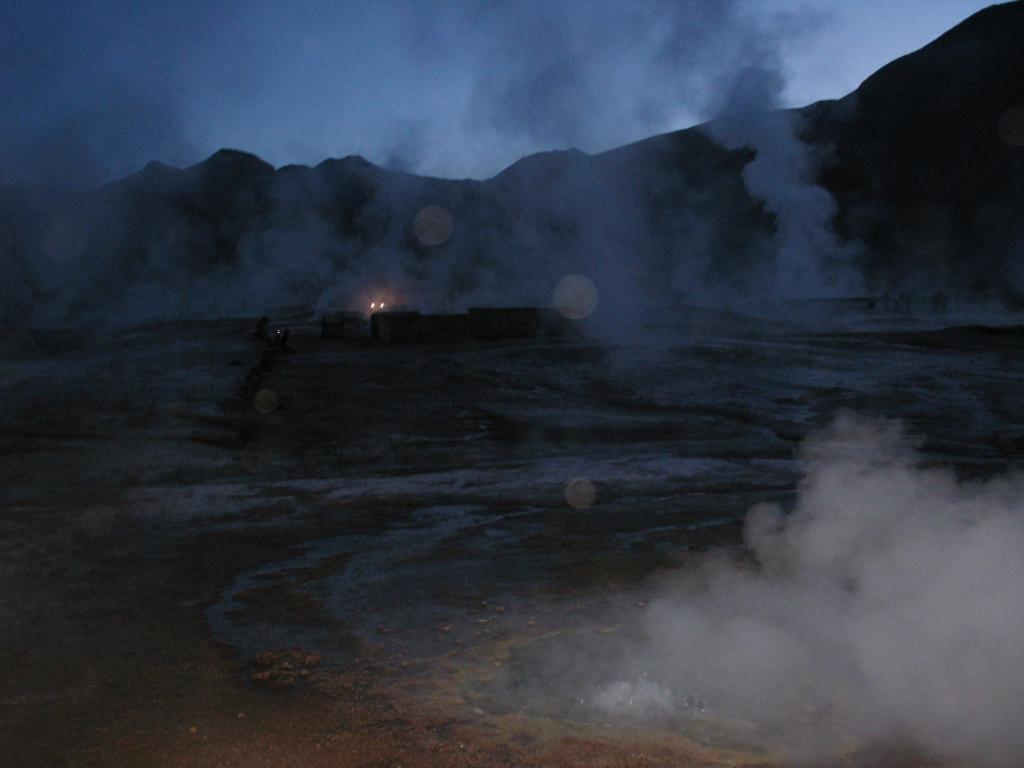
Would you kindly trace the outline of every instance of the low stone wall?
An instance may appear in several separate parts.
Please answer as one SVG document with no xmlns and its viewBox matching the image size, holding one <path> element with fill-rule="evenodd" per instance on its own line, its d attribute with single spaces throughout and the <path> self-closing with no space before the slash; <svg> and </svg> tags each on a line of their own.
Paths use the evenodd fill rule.
<svg viewBox="0 0 1024 768">
<path fill-rule="evenodd" d="M 341 313 L 328 313 L 323 315 L 321 321 L 321 338 L 327 340 L 336 340 L 364 338 L 370 334 L 366 321 L 356 313 L 343 312 Z"/>
<path fill-rule="evenodd" d="M 424 315 L 417 312 L 386 312 L 374 314 L 371 318 L 371 331 L 373 338 L 383 342 L 448 343 L 479 341 L 493 341 L 565 336 L 571 329 L 571 323 L 553 311 L 539 308 L 473 308 L 464 314 L 440 314 Z"/>
</svg>

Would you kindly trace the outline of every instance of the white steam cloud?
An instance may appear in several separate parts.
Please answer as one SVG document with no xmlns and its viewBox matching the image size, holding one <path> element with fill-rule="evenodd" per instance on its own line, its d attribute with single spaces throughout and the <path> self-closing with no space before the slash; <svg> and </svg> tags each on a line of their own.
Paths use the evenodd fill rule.
<svg viewBox="0 0 1024 768">
<path fill-rule="evenodd" d="M 710 135 L 725 147 L 733 150 L 747 147 L 756 151 L 756 158 L 743 169 L 744 182 L 751 195 L 764 201 L 768 210 L 775 216 L 776 240 L 775 268 L 770 293 L 777 298 L 811 298 L 854 294 L 863 291 L 863 279 L 855 267 L 858 245 L 840 242 L 833 229 L 833 221 L 839 209 L 832 195 L 816 182 L 817 169 L 814 156 L 800 137 L 802 117 L 799 112 L 778 108 L 784 83 L 777 71 L 750 67 L 737 76 L 719 110 L 718 117 L 705 127 Z"/>
<path fill-rule="evenodd" d="M 628 3 L 593 0 L 583 5 L 566 0 L 544 0 L 488 9 L 485 14 L 475 5 L 463 6 L 456 25 L 449 29 L 462 41 L 484 33 L 486 41 L 473 68 L 481 74 L 474 85 L 465 124 L 476 142 L 492 134 L 504 151 L 514 148 L 521 154 L 544 149 L 577 147 L 589 152 L 616 146 L 707 117 L 718 112 L 721 92 L 729 92 L 738 74 L 748 68 L 771 73 L 779 82 L 778 97 L 786 81 L 783 72 L 784 52 L 811 39 L 831 22 L 829 13 L 806 7 L 787 13 L 773 12 L 747 0 L 644 0 Z"/>
<path fill-rule="evenodd" d="M 424 309 L 455 309 L 471 303 L 550 303 L 554 289 L 567 274 L 582 274 L 594 284 L 598 298 L 588 323 L 604 338 L 631 339 L 649 311 L 681 300 L 720 306 L 773 296 L 763 275 L 772 255 L 764 244 L 771 219 L 749 205 L 727 153 L 717 165 L 699 141 L 676 138 L 663 143 L 688 148 L 590 156 L 574 151 L 529 157 L 486 182 L 452 182 L 381 171 L 362 162 L 330 162 L 317 169 L 278 169 L 228 151 L 178 174 L 156 167 L 96 191 L 55 193 L 0 186 L 0 266 L 10 278 L 0 290 L 0 320 L 51 325 L 84 320 L 125 324 L 173 317 L 224 316 L 362 307 L 381 291 Z M 448 85 L 461 92 L 441 130 L 434 114 L 391 115 L 364 150 L 396 171 L 414 171 L 439 162 L 437 134 L 458 125 L 460 151 L 508 160 L 535 149 L 574 146 L 598 150 L 734 108 L 728 104 L 767 109 L 778 104 L 785 80 L 783 50 L 814 35 L 828 17 L 816 12 L 771 13 L 745 0 L 647 0 L 627 6 L 602 0 L 589 5 L 523 2 L 514 12 L 459 2 L 443 5 L 400 4 L 378 19 L 384 29 L 398 29 L 404 58 L 462 74 Z M 39 107 L 27 126 L 0 126 L 10 151 L 0 159 L 6 178 L 77 188 L 142 165 L 145 147 L 183 144 L 157 130 L 131 130 L 142 114 L 159 126 L 174 126 L 188 84 L 161 81 L 159 104 L 129 99 L 121 123 L 102 110 L 80 125 L 66 118 L 82 112 L 81 85 L 70 86 L 37 55 L 35 17 L 27 5 L 13 15 L 26 37 L 11 53 L 25 75 L 18 102 Z M 793 139 L 781 155 L 760 151 L 751 168 L 772 162 L 760 185 L 746 184 L 779 218 L 781 263 L 814 262 L 828 251 L 830 198 L 821 188 L 810 202 L 822 209 L 805 218 L 807 200 L 776 206 L 808 191 L 803 182 L 773 171 L 808 166 L 801 143 Z M 417 213 L 423 207 L 445 206 L 453 218 L 451 237 L 434 244 L 414 236 Z M 114 84 L 127 100 L 133 79 L 119 66 L 82 66 L 81 78 Z M 70 61 L 91 61 L 101 37 L 72 37 L 67 52 Z M 154 69 L 173 72 L 183 52 L 171 34 Z M 126 22 L 109 31 L 133 50 L 135 26 Z M 123 154 L 111 136 L 131 135 L 139 151 Z M 51 169 L 22 168 L 21 158 L 46 157 Z M 45 137 L 47 152 L 25 152 L 24 147 Z M 61 94 L 51 105 L 36 104 L 42 92 Z M 257 13 L 253 35 L 272 20 Z"/>
<path fill-rule="evenodd" d="M 803 446 L 806 471 L 794 510 L 786 516 L 775 506 L 758 506 L 749 514 L 744 535 L 755 564 L 741 565 L 718 559 L 685 576 L 674 576 L 663 596 L 650 604 L 644 617 L 644 641 L 623 654 L 626 661 L 591 700 L 602 709 L 632 716 L 664 717 L 667 709 L 692 716 L 694 700 L 718 716 L 756 722 L 770 739 L 796 754 L 818 754 L 844 743 L 895 743 L 940 754 L 997 763 L 1017 762 L 1024 753 L 1024 734 L 1019 723 L 1024 695 L 1024 477 L 1016 474 L 985 481 L 960 481 L 951 470 L 926 466 L 899 424 L 846 414 Z"/>
</svg>

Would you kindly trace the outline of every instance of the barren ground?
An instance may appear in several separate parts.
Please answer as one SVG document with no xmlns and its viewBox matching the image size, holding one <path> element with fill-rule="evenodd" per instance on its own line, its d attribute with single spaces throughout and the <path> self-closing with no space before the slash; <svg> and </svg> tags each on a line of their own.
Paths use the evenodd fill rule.
<svg viewBox="0 0 1024 768">
<path fill-rule="evenodd" d="M 1001 472 L 1024 457 L 1024 330 L 973 327 L 933 330 L 914 325 L 814 334 L 749 326 L 626 349 L 582 340 L 432 348 L 320 341 L 314 326 L 294 325 L 291 353 L 276 356 L 259 383 L 280 396 L 276 411 L 260 414 L 240 388 L 264 350 L 248 321 L 167 324 L 109 333 L 4 329 L 0 342 L 0 762 L 5 766 L 615 766 L 739 765 L 772 762 L 768 738 L 707 717 L 659 730 L 604 722 L 566 696 L 575 682 L 542 665 L 546 643 L 601 648 L 594 640 L 629 631 L 630 613 L 643 604 L 650 579 L 710 547 L 738 547 L 741 517 L 755 502 L 793 498 L 798 441 L 842 407 L 902 419 L 924 438 L 926 456 L 972 477 Z M 566 503 L 565 486 L 576 477 L 591 480 L 597 493 L 592 507 L 577 509 Z M 917 766 L 926 758 L 898 754 L 837 756 L 836 761 Z"/>
</svg>

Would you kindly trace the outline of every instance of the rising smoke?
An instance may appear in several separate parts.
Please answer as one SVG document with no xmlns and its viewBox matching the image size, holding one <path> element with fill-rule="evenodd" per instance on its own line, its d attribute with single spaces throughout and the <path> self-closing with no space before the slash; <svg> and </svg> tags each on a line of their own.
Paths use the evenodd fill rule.
<svg viewBox="0 0 1024 768">
<path fill-rule="evenodd" d="M 191 53 L 177 43 L 188 29 L 197 45 L 195 9 L 148 6 L 115 1 L 100 8 L 89 4 L 67 3 L 46 6 L 13 0 L 0 13 L 0 86 L 5 104 L 0 114 L 0 185 L 29 185 L 53 188 L 85 188 L 134 172 L 153 159 L 182 164 L 196 157 L 196 143 L 181 109 L 185 85 L 183 75 Z"/>
<path fill-rule="evenodd" d="M 558 282 L 569 273 L 586 275 L 600 295 L 593 323 L 626 332 L 646 307 L 666 300 L 665 285 L 693 300 L 718 301 L 724 295 L 708 273 L 743 275 L 736 253 L 762 253 L 739 242 L 731 253 L 718 242 L 731 214 L 710 209 L 705 190 L 700 213 L 673 204 L 687 194 L 681 180 L 658 181 L 668 235 L 652 228 L 651 191 L 637 186 L 641 172 L 627 164 L 588 164 L 580 153 L 528 163 L 485 183 L 454 190 L 405 175 L 289 175 L 265 184 L 235 184 L 231 172 L 191 170 L 177 180 L 157 170 L 96 194 L 26 195 L 8 189 L 3 194 L 4 321 L 54 323 L 82 320 L 132 322 L 166 317 L 259 314 L 297 307 L 344 308 L 381 284 L 424 307 L 453 308 L 476 302 L 549 304 Z M 420 5 L 398 6 L 397 17 L 414 39 L 407 54 L 443 73 L 458 67 L 472 73 L 460 128 L 473 157 L 573 145 L 596 150 L 713 114 L 740 75 L 755 67 L 782 82 L 780 47 L 813 33 L 815 14 L 772 16 L 745 2 L 654 1 L 634 4 L 589 3 L 585 14 L 569 2 L 521 4 L 513 11 L 459 2 L 425 11 Z M 181 20 L 166 20 L 162 11 L 147 20 L 168 31 L 152 59 L 137 67 L 132 14 L 80 14 L 81 35 L 64 22 L 47 35 L 25 7 L 8 30 L 10 63 L 23 73 L 14 92 L 28 119 L 5 126 L 4 178 L 65 187 L 81 186 L 138 168 L 154 156 L 174 162 L 189 151 L 179 107 L 189 104 L 190 87 L 178 74 L 205 63 L 204 50 L 179 45 L 178 26 L 196 21 L 194 9 Z M 435 116 L 396 117 L 386 130 L 376 131 L 379 159 L 398 172 L 421 168 L 438 142 Z M 453 237 L 442 247 L 424 247 L 409 236 L 419 209 L 428 205 L 448 206 L 455 218 Z M 60 55 L 80 63 L 71 79 L 46 64 Z M 320 37 L 302 56 L 320 55 L 326 43 Z M 218 12 L 219 36 L 234 26 Z M 222 196 L 235 197 L 225 211 Z M 240 162 L 236 176 L 250 173 Z"/>
<path fill-rule="evenodd" d="M 745 540 L 754 564 L 714 559 L 696 571 L 667 579 L 643 617 L 643 638 L 610 661 L 615 671 L 596 684 L 588 700 L 605 713 L 648 720 L 683 714 L 757 723 L 766 739 L 798 756 L 820 756 L 845 744 L 889 743 L 996 763 L 1008 763 L 1024 752 L 1019 716 L 1024 697 L 1024 476 L 1014 474 L 985 481 L 960 481 L 951 470 L 928 466 L 899 424 L 847 414 L 803 445 L 804 475 L 794 509 L 788 515 L 770 504 L 753 508 L 746 519 Z"/>
<path fill-rule="evenodd" d="M 817 13 L 773 14 L 747 1 L 587 2 L 517 3 L 514 10 L 471 2 L 399 4 L 385 13 L 368 4 L 354 6 L 355 19 L 376 35 L 363 40 L 332 11 L 317 36 L 285 24 L 275 39 L 265 39 L 275 16 L 265 10 L 243 24 L 222 10 L 207 17 L 202 9 L 168 20 L 166 10 L 141 15 L 167 34 L 142 63 L 133 14 L 68 13 L 86 31 L 76 37 L 66 18 L 48 35 L 25 20 L 35 18 L 26 4 L 6 31 L 5 70 L 17 108 L 0 121 L 3 181 L 73 187 L 138 168 L 151 154 L 173 161 L 187 152 L 197 100 L 187 73 L 207 71 L 216 57 L 218 83 L 204 85 L 207 119 L 246 126 L 230 93 L 280 89 L 285 81 L 318 105 L 324 97 L 311 67 L 341 44 L 324 31 L 341 24 L 348 56 L 373 64 L 366 39 L 388 46 L 403 41 L 396 67 L 413 62 L 441 85 L 443 108 L 379 97 L 373 115 L 341 100 L 338 115 L 360 114 L 357 134 L 368 155 L 394 172 L 337 173 L 338 163 L 305 174 L 291 166 L 257 184 L 234 184 L 250 164 L 236 161 L 236 173 L 193 167 L 180 176 L 148 171 L 128 182 L 77 195 L 0 187 L 0 266 L 9 279 L 0 290 L 0 317 L 6 322 L 51 323 L 110 320 L 123 323 L 170 317 L 277 313 L 285 309 L 359 309 L 366 293 L 387 289 L 424 308 L 457 309 L 474 303 L 547 304 L 565 275 L 584 274 L 597 288 L 598 302 L 589 322 L 603 334 L 631 338 L 652 308 L 690 304 L 762 311 L 784 299 L 848 295 L 899 283 L 909 261 L 930 293 L 963 282 L 948 266 L 959 259 L 975 293 L 1015 291 L 1019 276 L 1004 239 L 987 250 L 991 270 L 954 251 L 952 216 L 918 215 L 944 247 L 918 256 L 839 241 L 833 229 L 838 204 L 817 181 L 822 170 L 801 139 L 805 128 L 798 113 L 784 111 L 786 47 L 808 39 L 826 20 Z M 443 169 L 454 147 L 480 169 L 542 148 L 579 147 L 592 152 L 700 119 L 717 149 L 683 133 L 594 155 L 574 150 L 528 157 L 485 182 L 416 178 L 410 172 Z M 420 209 L 443 205 L 454 218 L 453 236 L 441 246 L 425 245 L 410 234 Z M 862 170 L 877 184 L 879 169 L 861 169 L 831 150 L 828 131 L 813 146 L 855 180 Z M 267 57 L 251 73 L 237 52 L 254 48 L 241 42 L 267 41 Z M 336 75 L 335 100 L 361 79 Z M 851 236 L 849 205 L 844 202 L 844 235 Z M 181 32 L 200 17 L 198 38 Z"/>
<path fill-rule="evenodd" d="M 744 167 L 743 176 L 747 188 L 754 197 L 765 201 L 767 208 L 775 217 L 775 262 L 770 295 L 781 298 L 794 298 L 854 295 L 863 291 L 863 281 L 856 268 L 858 246 L 840 241 L 832 226 L 839 207 L 831 194 L 816 182 L 819 170 L 816 157 L 801 139 L 802 118 L 799 112 L 780 108 L 784 82 L 777 68 L 747 67 L 739 73 L 723 96 L 715 118 L 704 127 L 714 139 L 730 149 L 750 148 L 756 152 L 756 158 Z"/>
<path fill-rule="evenodd" d="M 828 21 L 827 15 L 810 9 L 774 14 L 743 0 L 655 0 L 625 4 L 600 0 L 587 4 L 587 13 L 570 0 L 528 2 L 485 13 L 467 5 L 466 23 L 484 31 L 488 43 L 476 68 L 482 75 L 476 80 L 466 120 L 475 137 L 493 136 L 501 145 L 525 152 L 575 147 L 592 153 L 717 115 L 723 92 L 729 92 L 740 73 L 750 68 L 771 72 L 784 84 L 783 49 L 806 41 Z"/>
</svg>

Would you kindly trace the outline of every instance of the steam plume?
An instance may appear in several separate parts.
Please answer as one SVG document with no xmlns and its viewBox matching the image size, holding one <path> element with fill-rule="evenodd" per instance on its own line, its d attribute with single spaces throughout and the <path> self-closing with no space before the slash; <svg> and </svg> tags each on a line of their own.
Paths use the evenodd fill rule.
<svg viewBox="0 0 1024 768">
<path fill-rule="evenodd" d="M 786 516 L 775 506 L 758 506 L 749 513 L 744 534 L 756 567 L 715 560 L 693 575 L 675 577 L 644 615 L 645 641 L 625 654 L 627 672 L 601 685 L 593 701 L 607 710 L 662 717 L 669 710 L 682 711 L 696 700 L 718 715 L 756 721 L 773 740 L 799 752 L 834 748 L 844 739 L 897 742 L 940 753 L 999 763 L 1019 759 L 1024 749 L 1018 714 L 1024 701 L 1024 480 L 1018 473 L 985 481 L 959 481 L 951 470 L 927 467 L 899 424 L 844 414 L 827 430 L 810 438 L 801 451 L 806 470 L 794 511 Z"/>
</svg>

